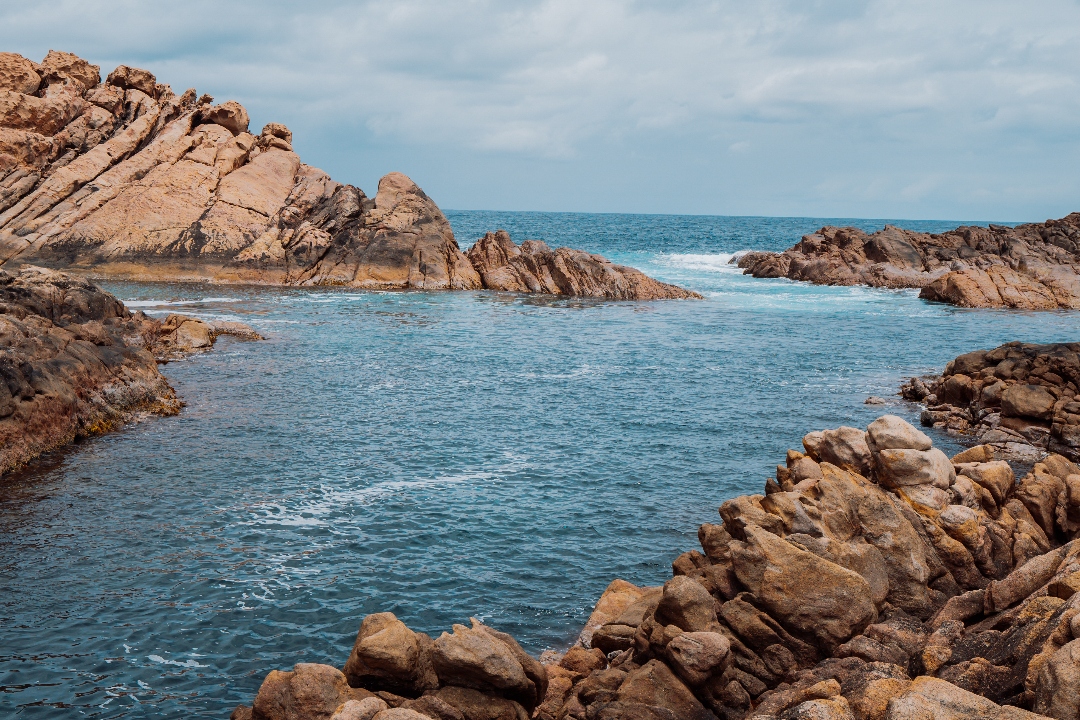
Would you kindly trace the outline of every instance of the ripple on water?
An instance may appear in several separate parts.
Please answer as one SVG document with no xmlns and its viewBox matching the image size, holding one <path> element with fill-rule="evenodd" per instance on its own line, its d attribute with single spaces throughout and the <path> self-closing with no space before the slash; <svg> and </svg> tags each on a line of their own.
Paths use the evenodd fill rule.
<svg viewBox="0 0 1080 720">
<path fill-rule="evenodd" d="M 663 582 L 677 553 L 695 546 L 697 524 L 714 520 L 721 500 L 760 488 L 776 463 L 809 429 L 868 422 L 884 409 L 863 405 L 866 395 L 891 396 L 902 376 L 936 370 L 958 353 L 1011 340 L 1075 341 L 1076 313 L 1018 314 L 961 310 L 919 301 L 914 292 L 813 286 L 745 277 L 725 260 L 741 249 L 783 249 L 825 220 L 451 213 L 463 247 L 488 228 L 588 249 L 706 293 L 705 302 L 616 303 L 482 293 L 370 292 L 180 285 L 111 284 L 112 291 L 150 313 L 188 312 L 250 323 L 270 337 L 259 344 L 223 338 L 215 352 L 163 367 L 188 405 L 178 417 L 150 419 L 46 458 L 0 484 L 0 714 L 46 718 L 69 706 L 85 717 L 226 717 L 232 705 L 250 701 L 267 670 L 306 660 L 342 665 L 363 614 L 390 609 L 416 629 L 436 634 L 473 614 L 515 635 L 533 652 L 570 643 L 600 592 L 614 576 L 649 584 Z M 912 418 L 914 410 L 898 401 L 885 409 Z"/>
</svg>

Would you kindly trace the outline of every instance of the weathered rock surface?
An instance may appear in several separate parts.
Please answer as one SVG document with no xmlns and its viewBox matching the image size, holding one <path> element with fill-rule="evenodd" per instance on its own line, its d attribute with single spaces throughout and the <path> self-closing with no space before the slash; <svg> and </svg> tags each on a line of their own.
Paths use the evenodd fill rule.
<svg viewBox="0 0 1080 720">
<path fill-rule="evenodd" d="M 174 314 L 163 323 L 139 313 L 131 313 L 116 298 L 83 279 L 47 269 L 28 266 L 15 275 L 0 269 L 0 473 L 7 472 L 50 450 L 79 438 L 100 434 L 142 413 L 177 414 L 182 404 L 158 370 L 157 363 L 210 348 L 219 334 L 232 334 L 252 339 L 259 337 L 252 329 L 239 323 L 210 323 Z"/>
<path fill-rule="evenodd" d="M 1042 310 L 1080 307 L 1080 212 L 1061 219 L 1017 226 L 962 227 L 942 234 L 925 234 L 890 226 L 869 235 L 855 228 L 824 227 L 783 253 L 753 252 L 740 256 L 736 262 L 746 273 L 761 278 L 786 278 L 827 285 L 866 285 L 889 288 L 921 288 L 920 297 L 966 307 Z"/>
<path fill-rule="evenodd" d="M 256 135 L 250 128 L 247 110 L 233 100 L 217 105 L 191 88 L 178 96 L 147 70 L 120 65 L 101 82 L 100 69 L 71 54 L 51 52 L 40 65 L 12 53 L 0 53 L 0 264 L 10 269 L 29 263 L 111 278 L 350 286 L 366 288 L 493 289 L 591 296 L 624 300 L 698 296 L 587 253 L 561 248 L 553 252 L 536 242 L 526 250 L 482 240 L 470 258 L 463 254 L 442 211 L 411 179 L 394 172 L 382 178 L 374 198 L 303 163 L 292 147 L 292 134 L 283 124 L 269 123 Z"/>
<path fill-rule="evenodd" d="M 1080 461 L 1080 343 L 1038 345 L 1013 342 L 991 350 L 966 353 L 951 361 L 940 376 L 910 379 L 900 390 L 904 398 L 927 405 L 921 419 L 922 423 L 983 445 L 984 449 L 976 451 L 988 460 L 1016 459 L 1031 463 L 1042 459 L 1049 453 L 1056 453 L 1075 461 Z M 1062 513 L 1074 513 L 1070 522 L 1080 522 L 1080 509 L 1071 510 L 1075 501 L 1068 493 L 1063 502 Z M 994 499 L 1001 504 L 1000 492 Z"/>
<path fill-rule="evenodd" d="M 476 622 L 439 637 L 433 651 L 438 689 L 411 687 L 408 700 L 381 692 L 381 698 L 429 718 L 574 720 L 799 719 L 875 720 L 1076 718 L 1080 702 L 1080 527 L 1072 526 L 1068 477 L 1080 481 L 1080 469 L 1060 455 L 1049 455 L 1019 484 L 1008 465 L 971 450 L 946 460 L 906 461 L 901 473 L 891 459 L 897 451 L 936 454 L 930 438 L 897 416 L 883 416 L 864 431 L 848 428 L 811 433 L 804 438 L 805 453 L 791 450 L 764 494 L 728 500 L 720 509 L 723 525 L 704 524 L 699 533 L 702 550 L 683 553 L 673 563 L 673 577 L 661 588 L 642 588 L 617 580 L 605 590 L 579 642 L 562 656 L 548 652 L 541 667 L 508 637 Z M 420 664 L 398 651 L 386 652 L 400 677 L 415 677 Z M 360 637 L 376 637 L 363 628 L 389 627 L 397 620 L 384 614 L 365 619 Z M 398 629 L 391 647 L 411 648 L 406 632 Z M 372 690 L 379 686 L 371 674 L 352 683 Z"/>
<path fill-rule="evenodd" d="M 485 289 L 576 296 L 600 297 L 617 300 L 676 299 L 701 298 L 699 294 L 657 281 L 632 268 L 613 264 L 601 256 L 563 247 L 552 251 L 543 241 L 527 240 L 519 246 L 514 243 L 506 231 L 488 232 L 469 249 L 467 256 L 479 274 Z"/>
</svg>

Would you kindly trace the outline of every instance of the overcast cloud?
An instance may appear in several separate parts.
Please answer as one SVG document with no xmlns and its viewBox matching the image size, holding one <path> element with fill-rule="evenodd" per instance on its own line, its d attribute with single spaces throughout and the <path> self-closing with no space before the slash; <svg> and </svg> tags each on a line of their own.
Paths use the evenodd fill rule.
<svg viewBox="0 0 1080 720">
<path fill-rule="evenodd" d="M 1020 220 L 1041 220 L 1080 208 L 1080 1 L 1046 0 L 1037 3 L 825 0 L 615 2 L 610 0 L 527 2 L 405 0 L 357 2 L 101 2 L 8 2 L 0 10 L 0 46 L 40 61 L 49 48 L 73 51 L 102 66 L 103 75 L 121 63 L 147 68 L 178 91 L 188 87 L 246 104 L 256 125 L 276 120 L 290 125 L 303 160 L 373 193 L 378 176 L 393 169 L 407 172 L 445 208 L 463 208 Z"/>
</svg>

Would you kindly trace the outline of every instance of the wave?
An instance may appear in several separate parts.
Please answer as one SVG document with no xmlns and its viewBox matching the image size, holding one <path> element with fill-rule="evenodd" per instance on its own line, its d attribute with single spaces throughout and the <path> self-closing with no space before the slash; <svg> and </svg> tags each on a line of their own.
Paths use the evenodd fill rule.
<svg viewBox="0 0 1080 720">
<path fill-rule="evenodd" d="M 741 270 L 733 261 L 750 251 L 745 249 L 731 253 L 661 253 L 656 258 L 657 264 L 675 269 L 707 272 L 712 273 L 736 273 L 741 274 Z"/>
<path fill-rule="evenodd" d="M 239 302 L 240 298 L 214 297 L 197 299 L 164 301 L 166 300 L 123 300 L 124 304 L 129 308 L 162 307 L 165 306 L 178 306 L 217 303 L 226 303 Z"/>
</svg>

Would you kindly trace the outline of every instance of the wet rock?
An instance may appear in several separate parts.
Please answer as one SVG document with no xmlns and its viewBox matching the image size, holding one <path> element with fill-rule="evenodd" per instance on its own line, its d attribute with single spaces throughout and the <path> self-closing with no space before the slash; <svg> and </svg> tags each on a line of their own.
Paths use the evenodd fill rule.
<svg viewBox="0 0 1080 720">
<path fill-rule="evenodd" d="M 159 371 L 150 349 L 158 342 L 161 324 L 143 315 L 130 313 L 116 298 L 83 279 L 40 268 L 29 267 L 14 275 L 0 270 L 0 474 L 17 467 L 40 454 L 79 438 L 99 434 L 130 420 L 142 412 L 170 415 L 179 411 L 180 402 Z"/>
</svg>

